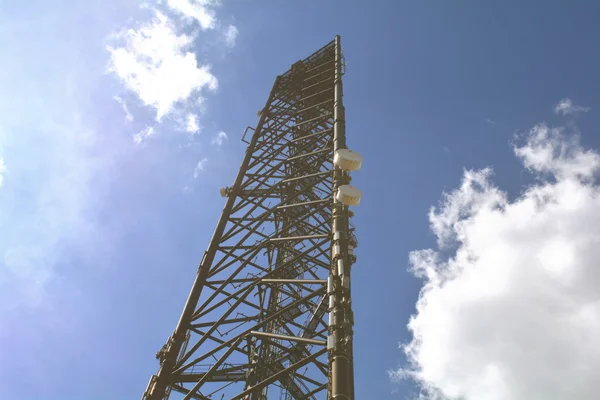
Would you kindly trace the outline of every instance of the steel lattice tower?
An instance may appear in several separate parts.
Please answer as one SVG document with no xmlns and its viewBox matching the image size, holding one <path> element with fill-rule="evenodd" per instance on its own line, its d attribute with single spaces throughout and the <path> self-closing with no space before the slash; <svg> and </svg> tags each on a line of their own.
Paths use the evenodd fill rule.
<svg viewBox="0 0 600 400">
<path fill-rule="evenodd" d="M 170 398 L 199 399 L 354 399 L 353 366 L 353 319 L 350 288 L 350 267 L 355 261 L 353 250 L 357 244 L 353 225 L 349 223 L 349 205 L 357 205 L 361 193 L 351 187 L 349 171 L 360 168 L 360 155 L 357 168 L 345 168 L 339 154 L 346 153 L 345 118 L 342 97 L 342 78 L 345 68 L 339 37 L 307 58 L 297 62 L 285 73 L 277 77 L 250 141 L 246 153 L 233 186 L 220 191 L 227 200 L 209 246 L 202 259 L 192 288 L 175 331 L 157 355 L 160 362 L 158 373 L 153 375 L 143 396 L 143 400 L 160 400 Z"/>
</svg>

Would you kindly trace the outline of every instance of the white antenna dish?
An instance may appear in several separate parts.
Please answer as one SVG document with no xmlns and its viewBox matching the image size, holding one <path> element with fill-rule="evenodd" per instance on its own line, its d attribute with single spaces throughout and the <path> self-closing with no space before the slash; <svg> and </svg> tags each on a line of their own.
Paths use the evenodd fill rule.
<svg viewBox="0 0 600 400">
<path fill-rule="evenodd" d="M 343 185 L 338 188 L 336 195 L 336 200 L 347 206 L 355 206 L 359 205 L 362 195 L 361 191 L 355 187 L 350 185 Z"/>
<path fill-rule="evenodd" d="M 363 157 L 359 154 L 348 149 L 340 149 L 335 152 L 334 159 L 334 164 L 340 168 L 347 171 L 355 171 L 360 169 L 363 161 Z"/>
</svg>

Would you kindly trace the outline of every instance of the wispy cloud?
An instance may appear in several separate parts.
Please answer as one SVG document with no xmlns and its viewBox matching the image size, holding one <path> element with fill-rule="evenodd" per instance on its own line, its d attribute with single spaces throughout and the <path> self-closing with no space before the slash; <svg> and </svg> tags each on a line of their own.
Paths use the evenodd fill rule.
<svg viewBox="0 0 600 400">
<path fill-rule="evenodd" d="M 198 132 L 200 128 L 198 124 L 198 116 L 192 113 L 188 113 L 187 115 L 186 122 L 186 131 L 189 133 L 193 134 Z"/>
<path fill-rule="evenodd" d="M 227 135 L 224 131 L 219 131 L 213 138 L 211 142 L 214 146 L 215 145 L 219 147 L 223 145 L 226 140 L 228 140 L 228 136 Z"/>
<path fill-rule="evenodd" d="M 496 122 L 493 120 L 489 118 L 487 118 L 486 117 L 485 122 L 492 125 L 496 125 Z"/>
<path fill-rule="evenodd" d="M 121 106 L 126 116 L 126 120 L 130 122 L 132 122 L 134 119 L 133 115 L 130 112 L 128 108 L 126 103 L 124 101 L 120 96 L 113 96 L 114 100 L 118 102 Z"/>
<path fill-rule="evenodd" d="M 224 34 L 225 41 L 227 46 L 231 48 L 235 46 L 237 37 L 239 33 L 237 27 L 233 25 L 229 25 L 227 29 Z"/>
<path fill-rule="evenodd" d="M 143 142 L 150 137 L 154 135 L 154 127 L 150 126 L 147 126 L 141 131 L 133 135 L 133 139 L 136 144 L 139 144 Z"/>
<path fill-rule="evenodd" d="M 186 18 L 196 20 L 200 25 L 203 30 L 207 30 L 214 29 L 217 21 L 214 7 L 220 5 L 220 1 L 212 0 L 168 0 L 167 4 L 170 8 L 186 17 Z"/>
<path fill-rule="evenodd" d="M 564 98 L 555 106 L 554 111 L 556 114 L 563 115 L 575 115 L 582 112 L 586 112 L 590 110 L 590 108 L 577 105 L 574 104 L 572 100 L 568 98 Z"/>
<path fill-rule="evenodd" d="M 429 216 L 432 231 L 437 236 L 439 249 L 416 250 L 409 255 L 412 272 L 424 281 L 416 309 L 408 325 L 414 339 L 403 346 L 410 366 L 391 372 L 394 378 L 412 378 L 420 384 L 429 399 L 461 398 L 465 400 L 530 399 L 592 399 L 597 397 L 598 387 L 596 372 L 600 367 L 597 339 L 600 335 L 600 274 L 596 265 L 600 254 L 600 187 L 591 181 L 600 168 L 600 154 L 580 147 L 576 134 L 564 128 L 550 128 L 542 123 L 532 128 L 513 151 L 524 166 L 541 179 L 513 201 L 491 181 L 492 170 L 465 171 L 461 187 L 444 196 L 440 206 L 431 210 Z"/>
<path fill-rule="evenodd" d="M 2 158 L 0 158 L 0 187 L 2 186 L 4 178 L 4 176 L 7 172 L 8 170 Z"/>
<path fill-rule="evenodd" d="M 144 24 L 138 29 L 128 29 L 120 32 L 115 36 L 122 43 L 117 47 L 108 46 L 107 49 L 110 53 L 109 70 L 122 80 L 126 87 L 136 93 L 143 103 L 156 109 L 158 122 L 165 115 L 169 113 L 177 102 L 188 100 L 192 94 L 200 95 L 201 90 L 216 90 L 218 85 L 217 79 L 211 72 L 211 67 L 207 64 L 199 66 L 195 55 L 191 50 L 194 38 L 183 33 L 177 33 L 175 26 L 167 16 L 155 10 L 155 15 L 150 22 Z"/>
<path fill-rule="evenodd" d="M 194 170 L 193 175 L 195 179 L 198 178 L 198 177 L 202 171 L 203 171 L 208 160 L 207 158 L 204 158 L 199 161 L 198 162 Z"/>
<path fill-rule="evenodd" d="M 597 152 L 582 149 L 578 143 L 578 137 L 574 135 L 566 136 L 566 128 L 551 128 L 542 123 L 533 128 L 530 133 L 528 145 L 514 148 L 515 153 L 521 160 L 525 167 L 536 173 L 548 173 L 562 180 L 575 179 L 581 179 L 586 180 L 592 178 L 600 166 L 600 157 Z"/>
</svg>

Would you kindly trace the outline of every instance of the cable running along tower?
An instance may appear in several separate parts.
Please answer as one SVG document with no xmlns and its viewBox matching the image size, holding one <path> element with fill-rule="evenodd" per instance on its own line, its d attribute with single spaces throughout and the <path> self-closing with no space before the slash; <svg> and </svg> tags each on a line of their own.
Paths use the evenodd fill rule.
<svg viewBox="0 0 600 400">
<path fill-rule="evenodd" d="M 342 84 L 345 65 L 339 37 L 307 58 L 297 62 L 284 74 L 277 77 L 265 106 L 259 113 L 259 121 L 249 140 L 246 153 L 233 187 L 220 189 L 226 203 L 208 248 L 201 261 L 193 286 L 174 332 L 157 355 L 160 365 L 157 374 L 152 376 L 142 400 L 181 399 L 240 399 L 249 400 L 278 399 L 354 399 L 353 358 L 353 314 L 351 305 L 350 272 L 355 259 L 354 248 L 357 244 L 349 208 L 359 204 L 361 193 L 351 185 L 349 172 L 359 169 L 362 163 L 361 156 L 347 149 Z"/>
</svg>

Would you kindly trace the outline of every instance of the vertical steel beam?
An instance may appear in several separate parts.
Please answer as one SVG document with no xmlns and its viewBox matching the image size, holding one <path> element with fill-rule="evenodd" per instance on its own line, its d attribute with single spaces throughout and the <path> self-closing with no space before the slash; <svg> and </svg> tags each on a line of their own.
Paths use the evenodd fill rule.
<svg viewBox="0 0 600 400">
<path fill-rule="evenodd" d="M 352 342 L 352 332 L 350 290 L 350 267 L 348 253 L 348 209 L 335 198 L 338 187 L 348 182 L 347 174 L 335 165 L 333 184 L 334 195 L 333 221 L 332 226 L 333 240 L 332 249 L 336 247 L 340 249 L 339 253 L 332 252 L 332 262 L 331 277 L 333 284 L 330 300 L 330 313 L 334 313 L 330 320 L 334 324 L 329 327 L 330 339 L 329 347 L 330 355 L 330 362 L 331 398 L 335 400 L 353 399 Z M 340 36 L 335 36 L 334 113 L 333 137 L 334 155 L 337 150 L 346 148 L 345 123 L 345 110 L 343 104 L 342 65 L 342 57 Z"/>
</svg>

